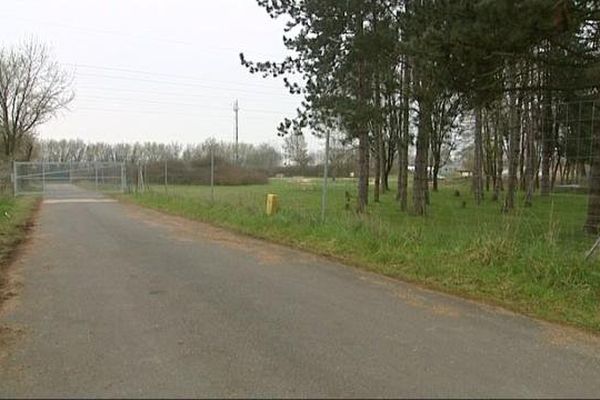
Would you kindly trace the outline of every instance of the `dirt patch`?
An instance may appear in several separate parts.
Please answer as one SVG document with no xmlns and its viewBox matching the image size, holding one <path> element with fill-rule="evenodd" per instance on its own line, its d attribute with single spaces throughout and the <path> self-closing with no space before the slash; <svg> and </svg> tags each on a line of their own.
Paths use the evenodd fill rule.
<svg viewBox="0 0 600 400">
<path fill-rule="evenodd" d="M 393 295 L 412 307 L 418 308 L 435 315 L 457 318 L 463 315 L 458 309 L 447 304 L 436 302 L 429 299 L 416 293 L 412 290 L 407 288 L 398 288 L 394 283 L 398 282 L 388 282 L 384 280 L 374 279 L 372 277 L 362 276 L 360 279 L 385 287 L 392 291 Z"/>
<path fill-rule="evenodd" d="M 0 325 L 0 361 L 1 363 L 8 353 L 7 349 L 16 342 L 24 335 L 25 331 L 23 328 L 11 327 Z"/>
<path fill-rule="evenodd" d="M 432 305 L 430 311 L 431 309 L 431 312 L 437 315 L 445 316 L 455 318 L 457 318 L 461 316 L 461 314 L 457 309 L 447 305 Z"/>
<path fill-rule="evenodd" d="M 541 340 L 553 346 L 564 348 L 568 348 L 586 356 L 592 355 L 600 360 L 600 337 L 571 327 L 549 324 L 551 323 L 542 322 Z"/>
<path fill-rule="evenodd" d="M 139 207 L 127 204 L 127 209 L 130 216 L 139 220 L 151 226 L 161 226 L 167 228 L 172 238 L 178 241 L 186 243 L 195 241 L 214 242 L 233 250 L 246 252 L 255 258 L 258 262 L 268 265 L 275 265 L 284 261 L 289 255 L 289 250 L 281 246 L 245 236 L 236 234 L 222 228 L 176 216 L 149 209 L 143 209 Z M 297 258 L 302 256 L 293 255 Z"/>
</svg>

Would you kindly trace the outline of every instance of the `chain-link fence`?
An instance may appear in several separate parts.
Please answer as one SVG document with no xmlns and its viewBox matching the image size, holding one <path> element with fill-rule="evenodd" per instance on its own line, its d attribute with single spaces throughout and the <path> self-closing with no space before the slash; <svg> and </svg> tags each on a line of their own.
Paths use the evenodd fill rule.
<svg viewBox="0 0 600 400">
<path fill-rule="evenodd" d="M 66 196 L 76 193 L 92 192 L 107 193 L 125 191 L 125 167 L 124 163 L 102 162 L 85 163 L 67 162 L 50 162 L 40 161 L 38 162 L 14 162 L 12 173 L 12 187 L 14 195 L 29 195 Z"/>
<path fill-rule="evenodd" d="M 146 191 L 155 188 L 173 186 L 236 186 L 241 185 L 264 184 L 268 183 L 268 175 L 266 171 L 239 167 L 216 158 L 190 161 L 175 160 L 153 161 L 127 164 L 127 179 L 129 191 Z"/>
</svg>

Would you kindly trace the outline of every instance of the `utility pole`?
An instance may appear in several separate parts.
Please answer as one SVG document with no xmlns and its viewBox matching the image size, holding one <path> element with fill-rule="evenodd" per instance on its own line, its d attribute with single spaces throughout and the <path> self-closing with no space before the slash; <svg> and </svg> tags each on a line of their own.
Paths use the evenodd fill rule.
<svg viewBox="0 0 600 400">
<path fill-rule="evenodd" d="M 122 162 L 120 167 L 121 169 L 121 189 L 122 193 L 125 193 L 127 188 L 126 185 L 127 185 L 126 178 L 125 162 Z"/>
<path fill-rule="evenodd" d="M 325 218 L 327 203 L 328 177 L 329 149 L 330 151 L 330 131 L 328 128 L 326 131 L 325 154 L 324 166 L 323 177 L 322 200 L 321 207 L 321 222 L 325 222 Z"/>
<path fill-rule="evenodd" d="M 46 194 L 45 193 L 46 189 L 45 174 L 46 151 L 44 147 L 44 142 L 40 136 L 41 145 L 42 153 L 42 193 Z"/>
<path fill-rule="evenodd" d="M 238 125 L 238 119 L 239 107 L 238 100 L 236 99 L 233 105 L 233 110 L 235 114 L 235 165 L 238 165 L 238 136 L 239 132 Z"/>
<path fill-rule="evenodd" d="M 16 161 L 12 160 L 13 166 L 13 193 L 15 197 L 17 196 L 18 192 L 17 172 L 17 165 Z"/>
<path fill-rule="evenodd" d="M 164 179 L 165 193 L 168 194 L 168 161 L 169 160 L 165 159 L 164 166 Z"/>
<path fill-rule="evenodd" d="M 210 149 L 210 177 L 211 197 L 211 202 L 214 203 L 214 143 L 212 143 Z"/>
</svg>

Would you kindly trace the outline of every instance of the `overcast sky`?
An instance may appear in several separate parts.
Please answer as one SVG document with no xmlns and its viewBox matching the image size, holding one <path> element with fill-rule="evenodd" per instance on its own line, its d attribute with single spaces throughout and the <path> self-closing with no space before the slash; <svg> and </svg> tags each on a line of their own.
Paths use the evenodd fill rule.
<svg viewBox="0 0 600 400">
<path fill-rule="evenodd" d="M 233 101 L 237 98 L 240 104 L 240 142 L 280 144 L 281 140 L 276 136 L 276 127 L 284 116 L 292 116 L 299 99 L 287 93 L 281 82 L 250 74 L 240 64 L 238 55 L 241 50 L 251 59 L 280 59 L 286 54 L 282 41 L 282 21 L 271 20 L 255 0 L 12 0 L 3 2 L 0 17 L 0 41 L 2 46 L 8 46 L 30 37 L 35 37 L 50 45 L 57 60 L 74 73 L 76 98 L 67 111 L 40 129 L 41 138 L 81 138 L 87 141 L 126 142 L 146 141 L 195 143 L 211 137 L 232 141 L 234 133 Z"/>
</svg>

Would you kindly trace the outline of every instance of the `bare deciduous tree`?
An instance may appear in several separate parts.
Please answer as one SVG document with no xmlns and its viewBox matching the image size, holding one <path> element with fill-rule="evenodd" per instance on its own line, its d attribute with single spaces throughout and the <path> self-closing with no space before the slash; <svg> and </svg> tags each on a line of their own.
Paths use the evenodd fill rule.
<svg viewBox="0 0 600 400">
<path fill-rule="evenodd" d="M 74 97 L 71 87 L 72 77 L 53 59 L 47 46 L 35 40 L 31 40 L 15 47 L 0 49 L 0 136 L 3 147 L 3 153 L 6 158 L 14 158 L 25 138 L 32 136 L 36 128 L 56 115 L 58 111 L 66 107 Z"/>
<path fill-rule="evenodd" d="M 311 160 L 308 150 L 306 141 L 303 135 L 296 135 L 292 134 L 285 137 L 284 142 L 284 149 L 289 160 L 302 168 L 304 168 L 309 164 Z"/>
</svg>

